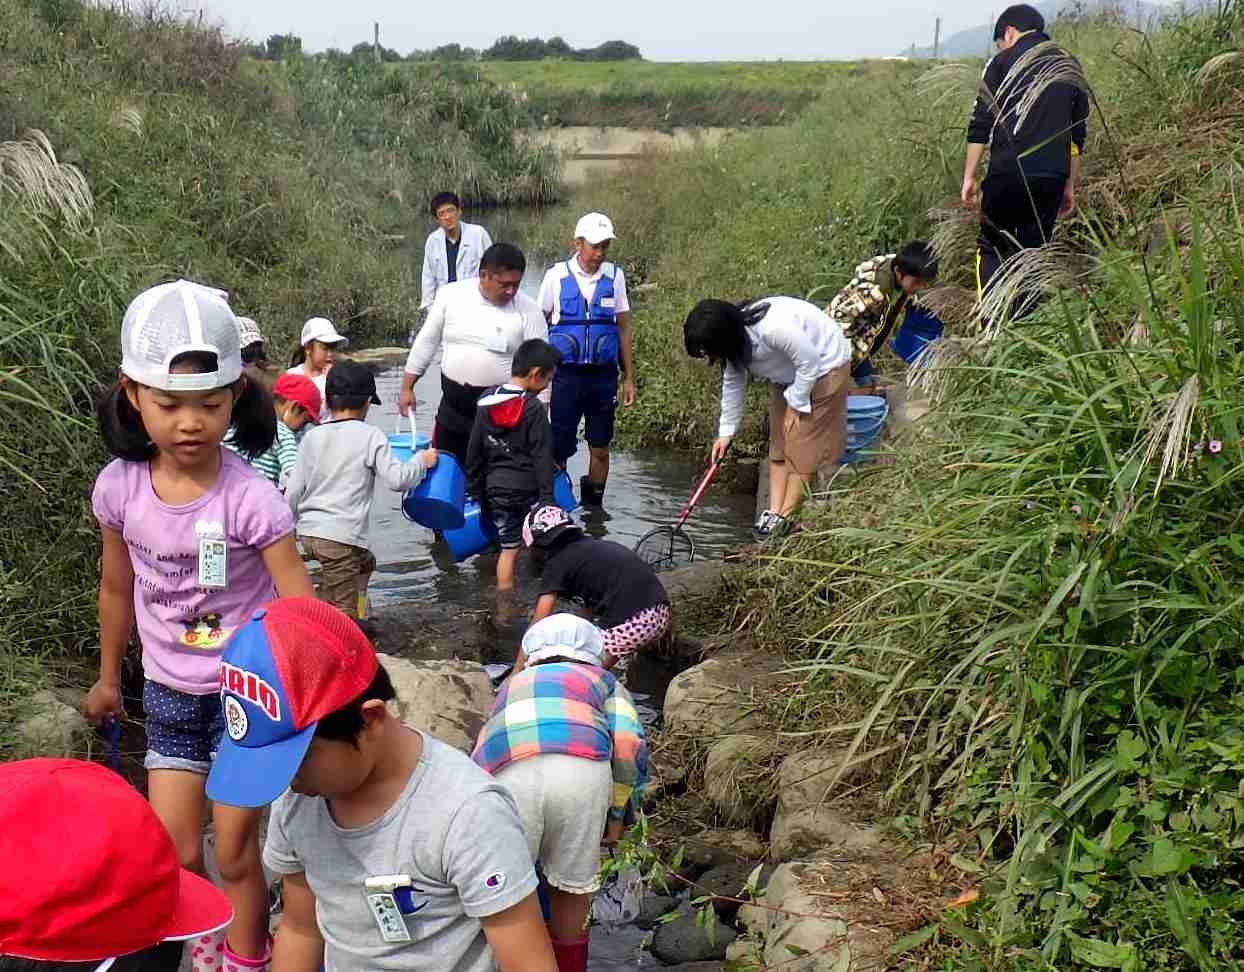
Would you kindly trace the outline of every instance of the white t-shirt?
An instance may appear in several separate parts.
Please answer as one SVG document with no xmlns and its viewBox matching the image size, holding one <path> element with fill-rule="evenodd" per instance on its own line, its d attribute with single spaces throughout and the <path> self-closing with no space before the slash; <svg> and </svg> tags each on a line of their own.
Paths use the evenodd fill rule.
<svg viewBox="0 0 1244 972">
<path fill-rule="evenodd" d="M 321 407 L 318 419 L 322 423 L 330 420 L 331 416 L 326 393 L 327 370 L 319 375 L 310 375 L 305 369 L 305 365 L 300 364 L 287 369 L 287 374 L 295 374 L 310 378 L 320 392 L 321 400 Z"/>
<path fill-rule="evenodd" d="M 582 269 L 576 256 L 572 256 L 555 264 L 546 271 L 539 293 L 539 306 L 550 324 L 556 324 L 560 318 L 560 300 L 561 282 L 569 273 L 573 273 L 584 300 L 589 303 L 594 296 L 597 284 L 603 276 L 604 266 L 592 275 Z M 626 288 L 625 277 L 621 268 L 615 266 L 614 287 L 615 313 L 629 313 L 630 309 Z"/>
<path fill-rule="evenodd" d="M 512 301 L 500 308 L 482 296 L 478 280 L 472 279 L 448 284 L 440 289 L 427 320 L 420 329 L 409 353 L 404 371 L 417 377 L 428 370 L 438 350 L 444 346 L 441 373 L 456 383 L 485 387 L 503 384 L 510 379 L 513 354 L 523 341 L 534 338 L 548 340 L 548 325 L 537 304 L 525 294 L 517 293 Z"/>
<path fill-rule="evenodd" d="M 719 437 L 729 437 L 736 433 L 744 411 L 744 399 L 749 374 L 785 387 L 784 397 L 791 408 L 803 413 L 811 413 L 810 393 L 816 381 L 836 368 L 849 363 L 851 359 L 850 345 L 840 326 L 818 307 L 806 301 L 790 297 L 776 296 L 762 299 L 756 303 L 768 303 L 769 309 L 760 322 L 745 329 L 751 346 L 751 354 L 745 369 L 738 369 L 727 363 L 723 370 Z"/>
<path fill-rule="evenodd" d="M 324 799 L 286 792 L 273 804 L 264 852 L 264 863 L 278 874 L 303 873 L 316 901 L 316 920 L 325 944 L 325 968 L 330 972 L 495 972 L 495 959 L 478 920 L 510 909 L 535 892 L 537 880 L 515 803 L 508 791 L 463 754 L 422 733 L 424 750 L 418 764 L 395 804 L 373 823 L 347 830 L 336 825 Z M 368 906 L 365 878 L 399 874 L 412 878 L 411 912 L 402 915 L 410 943 L 385 943 Z"/>
</svg>

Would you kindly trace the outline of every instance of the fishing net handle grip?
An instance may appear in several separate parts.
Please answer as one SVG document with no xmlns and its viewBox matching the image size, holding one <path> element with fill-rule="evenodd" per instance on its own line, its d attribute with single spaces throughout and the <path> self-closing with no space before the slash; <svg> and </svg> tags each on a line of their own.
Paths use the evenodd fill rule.
<svg viewBox="0 0 1244 972">
<path fill-rule="evenodd" d="M 721 466 L 729 452 L 730 444 L 727 444 L 721 455 L 713 461 L 696 489 L 681 512 L 677 525 L 680 529 L 683 526 L 707 489 L 716 478 Z"/>
</svg>

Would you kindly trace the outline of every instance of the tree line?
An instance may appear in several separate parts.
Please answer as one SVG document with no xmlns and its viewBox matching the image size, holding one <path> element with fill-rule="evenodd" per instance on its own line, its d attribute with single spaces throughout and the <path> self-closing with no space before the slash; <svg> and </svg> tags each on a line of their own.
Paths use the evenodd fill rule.
<svg viewBox="0 0 1244 972">
<path fill-rule="evenodd" d="M 348 51 L 332 48 L 325 51 L 323 56 L 333 59 L 379 58 L 386 62 L 415 61 L 444 61 L 448 62 L 485 60 L 524 61 L 555 59 L 582 61 L 618 61 L 643 59 L 638 46 L 619 40 L 607 41 L 595 47 L 575 49 L 558 35 L 547 40 L 539 38 L 520 38 L 514 35 L 500 37 L 490 48 L 480 50 L 453 43 L 426 50 L 416 50 L 404 55 L 392 49 L 362 41 Z M 247 54 L 257 59 L 277 61 L 304 56 L 301 37 L 291 34 L 272 34 L 264 44 L 245 44 Z"/>
</svg>

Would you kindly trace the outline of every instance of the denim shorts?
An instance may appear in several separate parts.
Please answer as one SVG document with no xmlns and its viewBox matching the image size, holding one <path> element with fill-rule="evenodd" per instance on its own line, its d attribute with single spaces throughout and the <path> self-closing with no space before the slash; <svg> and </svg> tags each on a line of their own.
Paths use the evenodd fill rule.
<svg viewBox="0 0 1244 972">
<path fill-rule="evenodd" d="M 503 549 L 514 549 L 522 546 L 522 529 L 524 520 L 531 507 L 513 508 L 501 508 L 493 506 L 490 510 L 490 517 L 496 532 L 499 546 Z"/>
<path fill-rule="evenodd" d="M 176 769 L 207 775 L 224 731 L 224 718 L 221 698 L 218 692 L 202 695 L 193 695 L 176 690 L 147 679 L 143 685 L 143 706 L 146 713 L 148 748 L 144 763 L 146 769 Z"/>
</svg>

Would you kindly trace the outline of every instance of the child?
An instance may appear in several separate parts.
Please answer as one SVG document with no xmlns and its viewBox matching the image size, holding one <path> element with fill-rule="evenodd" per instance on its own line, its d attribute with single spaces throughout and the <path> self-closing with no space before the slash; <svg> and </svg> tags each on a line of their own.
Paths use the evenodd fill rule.
<svg viewBox="0 0 1244 972">
<path fill-rule="evenodd" d="M 274 967 L 285 972 L 404 970 L 414 972 L 553 972 L 556 968 L 535 891 L 537 880 L 514 802 L 505 789 L 452 747 L 402 725 L 385 706 L 396 694 L 363 633 L 335 608 L 313 599 L 297 598 L 270 603 L 230 641 L 223 660 L 222 692 L 229 728 L 208 784 L 212 800 L 238 806 L 263 806 L 274 799 L 263 860 L 283 877 L 283 915 L 274 946 Z"/>
<path fill-rule="evenodd" d="M 318 417 L 320 421 L 326 421 L 330 418 L 326 389 L 326 378 L 333 366 L 338 352 L 347 345 L 348 339 L 337 332 L 331 321 L 321 317 L 315 317 L 306 321 L 301 331 L 299 347 L 294 354 L 287 374 L 299 374 L 312 379 L 320 392 L 323 404 L 321 413 Z"/>
<path fill-rule="evenodd" d="M 96 480 L 92 503 L 103 541 L 100 595 L 100 676 L 84 701 L 85 714 L 95 721 L 125 717 L 119 674 L 132 628 L 137 626 L 145 678 L 142 703 L 147 715 L 149 801 L 173 839 L 183 866 L 201 873 L 205 778 L 225 724 L 218 693 L 220 655 L 231 632 L 276 593 L 311 594 L 312 587 L 296 548 L 290 511 L 274 487 L 220 443 L 231 423 L 243 454 L 262 454 L 273 442 L 275 415 L 266 393 L 243 378 L 236 321 L 227 303 L 205 287 L 183 280 L 148 289 L 131 303 L 123 320 L 121 377 L 99 402 L 97 413 L 105 445 L 116 457 Z M 261 966 L 267 954 L 267 893 L 258 850 L 258 813 L 214 807 L 217 861 L 236 916 L 228 931 L 226 954 L 240 968 Z"/>
<path fill-rule="evenodd" d="M 297 519 L 297 535 L 309 554 L 321 564 L 320 596 L 346 614 L 361 620 L 366 617 L 366 587 L 377 562 L 368 549 L 368 521 L 377 477 L 396 492 L 418 485 L 427 470 L 437 465 L 437 452 L 432 449 L 421 451 L 404 464 L 393 457 L 386 434 L 365 422 L 371 404 L 379 404 L 374 375 L 362 364 L 345 359 L 334 366 L 327 378 L 328 406 L 333 418 L 309 431 L 300 445 L 298 461 L 287 486 L 286 498 Z"/>
<path fill-rule="evenodd" d="M 533 624 L 554 613 L 558 596 L 583 602 L 600 622 L 605 651 L 604 667 L 608 669 L 637 652 L 660 641 L 671 628 L 671 610 L 668 595 L 654 571 L 633 550 L 615 543 L 586 537 L 564 510 L 555 506 L 542 506 L 529 515 L 523 525 L 523 541 L 545 559 L 539 596 L 533 616 Z M 515 669 L 521 670 L 524 661 L 521 653 Z"/>
<path fill-rule="evenodd" d="M 482 511 L 495 525 L 501 550 L 496 569 L 498 591 L 508 591 L 514 588 L 516 563 L 521 544 L 523 518 L 537 501 L 554 503 L 552 438 L 546 407 L 535 397 L 550 385 L 559 360 L 558 352 L 541 338 L 524 341 L 514 353 L 511 382 L 492 389 L 480 398 L 469 445 L 466 471 L 468 490 L 480 500 Z"/>
<path fill-rule="evenodd" d="M 170 941 L 179 955 L 179 942 L 213 935 L 228 924 L 233 913 L 225 896 L 204 879 L 180 868 L 174 845 L 150 806 L 118 775 L 94 763 L 67 759 L 31 759 L 0 765 L 0 858 L 11 864 L 0 870 L 0 972 L 56 972 L 109 967 L 115 972 L 136 972 L 170 956 L 157 944 Z"/>
<path fill-rule="evenodd" d="M 272 388 L 276 423 L 276 441 L 270 449 L 250 460 L 251 465 L 283 491 L 298 457 L 298 444 L 296 436 L 308 423 L 317 424 L 321 409 L 321 395 L 313 381 L 305 376 L 286 373 L 277 378 Z M 222 443 L 228 448 L 238 452 L 234 439 L 235 430 L 231 427 Z"/>
<path fill-rule="evenodd" d="M 539 860 L 549 887 L 550 929 L 559 972 L 586 972 L 588 952 L 587 923 L 592 894 L 599 888 L 599 845 L 617 843 L 627 817 L 643 788 L 648 760 L 644 734 L 630 695 L 614 676 L 604 670 L 604 645 L 598 628 L 573 614 L 556 614 L 531 626 L 521 643 L 528 665 L 504 684 L 481 734 L 472 758 L 504 784 L 517 802 L 532 859 Z"/>
</svg>

